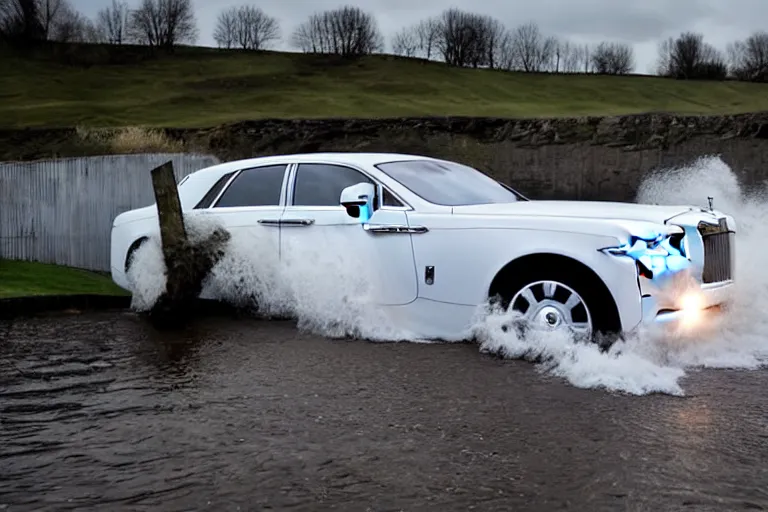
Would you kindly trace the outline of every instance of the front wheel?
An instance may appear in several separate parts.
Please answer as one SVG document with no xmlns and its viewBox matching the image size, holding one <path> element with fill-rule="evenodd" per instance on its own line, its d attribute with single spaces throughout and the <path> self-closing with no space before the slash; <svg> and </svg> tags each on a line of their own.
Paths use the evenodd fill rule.
<svg viewBox="0 0 768 512">
<path fill-rule="evenodd" d="M 524 334 L 528 330 L 543 332 L 565 332 L 576 340 L 597 343 L 603 350 L 611 346 L 619 336 L 620 324 L 610 294 L 605 290 L 591 282 L 587 276 L 551 269 L 534 272 L 526 272 L 520 276 L 516 276 L 508 282 L 502 298 L 502 305 L 505 310 L 516 313 L 518 317 L 515 322 Z"/>
<path fill-rule="evenodd" d="M 590 338 L 593 334 L 593 325 L 592 316 L 586 303 L 579 293 L 566 284 L 550 280 L 543 280 L 528 284 L 516 292 L 510 302 L 512 310 L 522 315 L 521 320 L 529 327 L 534 329 L 551 331 L 560 330 L 567 330 L 576 337 Z"/>
</svg>

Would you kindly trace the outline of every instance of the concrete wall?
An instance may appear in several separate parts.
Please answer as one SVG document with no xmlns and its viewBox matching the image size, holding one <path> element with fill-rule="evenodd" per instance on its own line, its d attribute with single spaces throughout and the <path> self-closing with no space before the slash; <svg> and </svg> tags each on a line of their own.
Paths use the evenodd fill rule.
<svg viewBox="0 0 768 512">
<path fill-rule="evenodd" d="M 154 201 L 150 170 L 165 161 L 172 160 L 178 181 L 189 173 L 219 162 L 215 157 L 178 154 L 144 154 L 46 160 L 31 162 L 0 163 L 0 259 L 17 259 L 57 264 L 99 271 L 108 271 L 111 223 L 117 215 L 127 210 L 152 205 Z"/>
</svg>

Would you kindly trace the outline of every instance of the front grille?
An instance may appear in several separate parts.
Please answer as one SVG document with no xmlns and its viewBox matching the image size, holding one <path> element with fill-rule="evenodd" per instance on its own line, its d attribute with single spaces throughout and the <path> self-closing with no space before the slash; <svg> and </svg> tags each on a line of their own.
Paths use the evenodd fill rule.
<svg viewBox="0 0 768 512">
<path fill-rule="evenodd" d="M 703 235 L 704 259 L 704 263 L 702 279 L 703 283 L 712 283 L 724 281 L 732 279 L 731 254 L 731 233 L 727 232 L 723 232 Z"/>
</svg>

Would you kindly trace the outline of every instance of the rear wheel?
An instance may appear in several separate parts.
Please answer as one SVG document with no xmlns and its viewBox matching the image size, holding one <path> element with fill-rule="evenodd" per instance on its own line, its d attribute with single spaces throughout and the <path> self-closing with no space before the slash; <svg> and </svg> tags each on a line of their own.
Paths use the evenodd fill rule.
<svg viewBox="0 0 768 512">
<path fill-rule="evenodd" d="M 620 332 L 620 323 L 613 300 L 601 282 L 599 287 L 590 275 L 566 269 L 529 269 L 508 277 L 501 293 L 502 307 L 519 315 L 513 322 L 524 336 L 526 331 L 551 332 L 565 332 L 578 341 L 593 342 L 605 350 L 616 341 Z"/>
</svg>

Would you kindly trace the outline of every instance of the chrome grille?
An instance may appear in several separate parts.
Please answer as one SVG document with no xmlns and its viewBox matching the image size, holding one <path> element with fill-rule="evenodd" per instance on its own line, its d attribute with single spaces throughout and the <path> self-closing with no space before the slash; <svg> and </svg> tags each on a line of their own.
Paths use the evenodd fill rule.
<svg viewBox="0 0 768 512">
<path fill-rule="evenodd" d="M 699 228 L 703 238 L 704 256 L 704 264 L 702 278 L 702 283 L 712 283 L 724 281 L 732 279 L 731 242 L 731 233 L 727 231 L 722 231 L 715 233 L 708 233 L 705 231 L 711 231 L 711 226 L 708 230 Z"/>
</svg>

